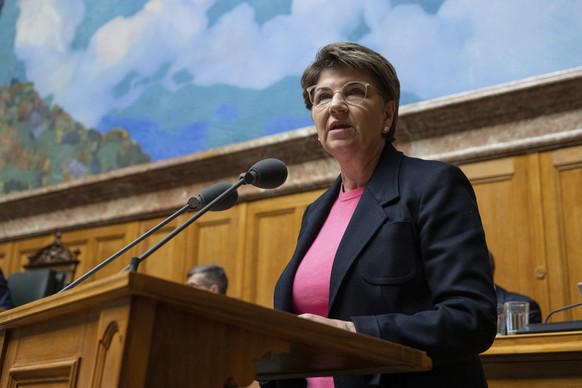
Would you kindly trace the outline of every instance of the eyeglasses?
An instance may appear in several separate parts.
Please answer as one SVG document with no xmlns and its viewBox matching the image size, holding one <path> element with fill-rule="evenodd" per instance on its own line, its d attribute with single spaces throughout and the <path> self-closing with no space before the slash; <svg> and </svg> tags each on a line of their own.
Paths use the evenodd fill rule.
<svg viewBox="0 0 582 388">
<path fill-rule="evenodd" d="M 367 97 L 368 87 L 372 87 L 378 91 L 379 90 L 369 83 L 361 81 L 350 81 L 344 85 L 339 89 L 334 90 L 329 87 L 325 86 L 314 85 L 306 89 L 306 91 L 313 106 L 322 109 L 329 105 L 335 94 L 339 92 L 346 103 L 352 105 L 358 105 Z"/>
<path fill-rule="evenodd" d="M 199 283 L 189 282 L 186 284 L 190 287 L 198 289 L 208 290 L 210 286 L 206 284 L 202 283 Z"/>
</svg>

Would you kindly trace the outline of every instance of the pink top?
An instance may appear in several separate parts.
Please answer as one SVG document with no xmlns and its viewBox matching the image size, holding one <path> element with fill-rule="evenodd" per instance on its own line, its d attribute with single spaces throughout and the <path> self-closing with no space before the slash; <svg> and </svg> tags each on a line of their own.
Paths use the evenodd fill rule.
<svg viewBox="0 0 582 388">
<path fill-rule="evenodd" d="M 301 262 L 296 273 L 293 286 L 293 302 L 294 310 L 297 314 L 310 313 L 327 317 L 329 304 L 329 293 L 331 272 L 334 259 L 341 240 L 365 188 L 361 187 L 347 192 L 341 191 L 317 237 Z M 307 378 L 307 388 L 327 388 L 334 387 L 333 377 L 321 377 L 319 378 Z"/>
</svg>

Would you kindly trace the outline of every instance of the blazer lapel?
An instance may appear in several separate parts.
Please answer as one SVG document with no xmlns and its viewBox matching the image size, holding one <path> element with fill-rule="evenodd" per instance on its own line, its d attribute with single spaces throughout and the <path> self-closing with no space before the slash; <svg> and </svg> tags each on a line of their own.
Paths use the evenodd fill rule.
<svg viewBox="0 0 582 388">
<path fill-rule="evenodd" d="M 388 218 L 384 209 L 385 205 L 399 196 L 398 179 L 399 167 L 402 155 L 394 149 L 392 145 L 387 144 L 376 169 L 365 190 L 359 202 L 338 248 L 332 269 L 331 277 L 328 316 L 332 310 L 338 292 L 350 268 L 367 243 L 381 226 Z"/>
<path fill-rule="evenodd" d="M 332 269 L 330 287 L 329 312 L 331 312 L 339 289 L 348 271 L 369 240 L 387 218 L 383 207 L 399 196 L 398 183 L 398 173 L 402 154 L 394 149 L 392 145 L 386 144 L 380 162 L 365 190 L 338 248 Z M 287 266 L 280 276 L 275 292 L 275 308 L 287 311 L 292 311 L 292 290 L 295 274 L 300 263 L 316 237 L 325 221 L 341 187 L 341 177 L 338 177 L 332 186 L 309 207 L 295 251 Z"/>
</svg>

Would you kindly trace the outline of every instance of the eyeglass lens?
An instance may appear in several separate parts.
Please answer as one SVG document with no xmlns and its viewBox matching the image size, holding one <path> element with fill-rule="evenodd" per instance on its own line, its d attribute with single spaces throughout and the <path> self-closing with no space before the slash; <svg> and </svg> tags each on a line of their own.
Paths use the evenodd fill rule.
<svg viewBox="0 0 582 388">
<path fill-rule="evenodd" d="M 343 100 L 350 104 L 357 104 L 366 98 L 368 84 L 360 81 L 352 81 L 345 84 L 342 88 L 335 91 L 328 87 L 322 86 L 317 86 L 308 89 L 309 96 L 313 105 L 321 108 L 329 104 L 332 100 L 335 93 L 340 92 Z"/>
</svg>

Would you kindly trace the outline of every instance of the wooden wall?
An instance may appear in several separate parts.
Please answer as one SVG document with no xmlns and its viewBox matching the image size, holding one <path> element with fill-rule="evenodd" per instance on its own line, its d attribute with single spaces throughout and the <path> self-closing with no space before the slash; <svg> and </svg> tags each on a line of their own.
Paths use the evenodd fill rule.
<svg viewBox="0 0 582 388">
<path fill-rule="evenodd" d="M 77 275 L 83 274 L 141 235 L 182 206 L 190 195 L 217 181 L 231 178 L 256 161 L 268 156 L 280 158 L 289 166 L 289 179 L 280 189 L 270 190 L 242 187 L 239 191 L 239 203 L 228 211 L 207 213 L 141 264 L 140 271 L 177 282 L 184 282 L 187 269 L 196 264 L 216 262 L 226 267 L 230 279 L 229 296 L 270 307 L 275 281 L 293 252 L 304 208 L 325 189 L 338 174 L 337 164 L 321 151 L 314 128 L 306 128 L 285 134 L 142 167 L 135 167 L 78 183 L 0 198 L 0 265 L 6 274 L 22 270 L 28 256 L 52 242 L 55 230 L 62 230 L 62 240 L 69 248 L 81 250 Z M 539 302 L 544 316 L 552 309 L 580 301 L 576 284 L 582 280 L 582 95 L 582 68 L 516 84 L 402 107 L 396 147 L 410 155 L 445 161 L 459 165 L 472 181 L 476 191 L 489 245 L 496 258 L 496 282 L 510 290 L 527 294 Z M 127 265 L 132 256 L 140 255 L 193 214 L 184 214 L 88 280 L 103 278 L 119 271 Z M 582 309 L 556 314 L 552 320 L 582 319 Z"/>
<path fill-rule="evenodd" d="M 541 152 L 460 165 L 471 180 L 476 191 L 489 246 L 496 258 L 496 282 L 506 288 L 529 295 L 540 303 L 544 316 L 553 308 L 580 301 L 575 282 L 582 281 L 582 246 L 579 241 L 582 233 L 582 145 L 551 151 Z M 278 276 L 292 254 L 304 209 L 323 190 L 312 190 L 302 193 L 286 195 L 242 203 L 226 211 L 207 213 L 143 262 L 139 271 L 177 282 L 184 282 L 187 270 L 193 265 L 214 262 L 223 265 L 230 276 L 229 296 L 271 307 L 273 289 Z M 67 247 L 81 250 L 79 274 L 84 273 L 160 222 L 163 217 L 64 232 L 62 238 Z M 30 254 L 51 243 L 53 235 L 47 235 L 1 243 L 2 265 L 8 272 L 20 271 Z M 86 281 L 105 277 L 122 270 L 133 256 L 141 255 L 193 214 L 182 215 Z M 582 311 L 573 310 L 555 315 L 555 320 L 582 318 Z"/>
<path fill-rule="evenodd" d="M 143 261 L 139 268 L 140 272 L 178 282 L 185 283 L 187 270 L 196 264 L 217 263 L 224 267 L 229 276 L 229 286 L 228 295 L 267 306 L 271 306 L 272 292 L 278 276 L 292 253 L 304 209 L 322 190 L 308 192 L 238 204 L 226 211 L 207 213 Z M 77 277 L 90 270 L 162 221 L 164 217 L 121 223 L 113 225 L 62 232 L 62 243 L 71 250 L 80 249 L 80 263 L 77 269 Z M 23 270 L 29 256 L 53 242 L 54 236 L 50 234 L 0 243 L 0 264 L 6 275 Z M 123 270 L 133 256 L 139 256 L 164 238 L 176 227 L 189 219 L 194 214 L 186 212 L 86 280 L 88 282 L 103 278 Z"/>
<path fill-rule="evenodd" d="M 496 259 L 495 281 L 506 289 L 529 295 L 541 304 L 543 318 L 552 309 L 578 302 L 580 298 L 576 284 L 582 281 L 582 245 L 579 240 L 582 235 L 582 145 L 557 150 L 523 155 L 464 165 L 460 166 L 471 179 L 476 192 L 489 246 Z M 582 318 L 582 309 L 555 314 L 551 321 Z"/>
</svg>

